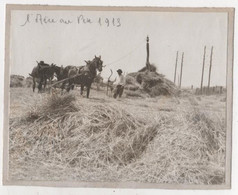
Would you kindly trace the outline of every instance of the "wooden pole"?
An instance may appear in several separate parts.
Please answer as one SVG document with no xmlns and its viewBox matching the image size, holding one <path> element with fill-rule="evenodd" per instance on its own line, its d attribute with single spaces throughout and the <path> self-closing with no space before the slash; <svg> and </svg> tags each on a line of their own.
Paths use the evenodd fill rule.
<svg viewBox="0 0 238 195">
<path fill-rule="evenodd" d="M 182 78 L 183 66 L 184 52 L 182 54 L 181 66 L 180 79 L 179 87 L 181 88 Z"/>
<path fill-rule="evenodd" d="M 203 61 L 202 74 L 201 78 L 201 82 L 200 91 L 202 95 L 203 88 L 203 84 L 204 70 L 205 63 L 206 53 L 206 46 L 204 46 L 204 50 Z"/>
<path fill-rule="evenodd" d="M 179 85 L 179 80 L 180 82 L 179 74 L 177 76 L 178 78 L 178 82 L 177 80 L 178 83 L 178 87 Z"/>
<path fill-rule="evenodd" d="M 178 52 L 177 50 L 176 59 L 175 67 L 174 78 L 174 84 L 176 84 L 176 78 L 177 66 L 178 56 Z"/>
<path fill-rule="evenodd" d="M 146 47 L 147 55 L 146 62 L 146 66 L 148 71 L 150 71 L 150 67 L 149 58 L 149 37 L 147 36 L 146 42 L 147 40 Z"/>
<path fill-rule="evenodd" d="M 210 87 L 211 70 L 212 66 L 213 49 L 213 45 L 211 49 L 210 60 L 210 65 L 209 72 L 208 85 L 208 91 Z"/>
</svg>

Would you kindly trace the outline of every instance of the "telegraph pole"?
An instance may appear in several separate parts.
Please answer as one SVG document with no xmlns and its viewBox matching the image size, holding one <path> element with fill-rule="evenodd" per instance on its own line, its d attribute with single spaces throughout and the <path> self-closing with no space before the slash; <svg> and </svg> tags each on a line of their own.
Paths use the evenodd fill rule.
<svg viewBox="0 0 238 195">
<path fill-rule="evenodd" d="M 176 59 L 175 67 L 174 78 L 174 85 L 176 82 L 176 78 L 177 66 L 178 56 L 178 52 L 177 50 Z"/>
<path fill-rule="evenodd" d="M 180 78 L 180 82 L 179 86 L 181 89 L 182 78 L 183 66 L 184 52 L 182 54 L 181 67 Z"/>
<path fill-rule="evenodd" d="M 209 72 L 208 85 L 208 91 L 210 87 L 211 70 L 212 66 L 213 49 L 213 45 L 211 49 L 210 60 L 210 65 Z"/>
<path fill-rule="evenodd" d="M 204 50 L 203 61 L 202 74 L 201 80 L 201 84 L 200 89 L 202 95 L 203 87 L 203 83 L 204 69 L 205 64 L 206 50 L 206 46 L 204 46 Z"/>
</svg>

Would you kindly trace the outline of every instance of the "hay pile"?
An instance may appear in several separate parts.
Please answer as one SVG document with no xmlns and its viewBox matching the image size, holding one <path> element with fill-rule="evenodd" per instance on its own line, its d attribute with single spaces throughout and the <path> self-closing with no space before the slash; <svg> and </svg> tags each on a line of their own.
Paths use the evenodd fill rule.
<svg viewBox="0 0 238 195">
<path fill-rule="evenodd" d="M 140 182 L 159 183 L 182 184 L 203 184 L 217 185 L 225 183 L 225 152 L 226 146 L 225 142 L 226 138 L 225 127 L 225 123 L 220 115 L 214 115 L 210 113 L 194 110 L 190 106 L 191 110 L 180 109 L 180 114 L 175 116 L 172 120 L 163 119 L 156 137 L 150 146 L 151 150 L 148 150 L 139 160 L 134 163 L 130 164 L 127 168 L 123 170 L 128 180 L 131 178 L 137 178 L 136 181 Z"/>
<path fill-rule="evenodd" d="M 145 121 L 139 120 L 134 117 L 129 113 L 115 105 L 111 106 L 100 104 L 85 105 L 76 101 L 73 95 L 68 94 L 63 96 L 54 95 L 45 99 L 35 106 L 24 116 L 10 121 L 10 169 L 15 169 L 10 176 L 20 179 L 31 175 L 34 179 L 63 178 L 72 179 L 75 175 L 75 179 L 80 180 L 96 181 L 109 178 L 117 181 L 120 174 L 116 174 L 117 169 L 137 160 L 144 152 L 147 148 L 148 144 L 156 137 L 158 125 L 151 124 L 147 125 Z M 14 167 L 21 167 L 19 170 Z"/>
<path fill-rule="evenodd" d="M 26 77 L 19 75 L 10 75 L 10 87 L 14 88 L 23 87 L 28 87 L 26 88 L 32 87 L 33 83 L 32 77 L 28 77 L 24 78 Z"/>
<path fill-rule="evenodd" d="M 147 71 L 146 69 L 142 69 L 138 72 L 130 73 L 126 76 L 126 83 L 125 87 L 127 96 L 135 96 L 144 97 L 148 96 L 153 97 L 162 95 L 169 96 L 174 96 L 178 95 L 179 91 L 179 90 L 174 84 L 174 83 L 164 77 L 164 75 L 157 73 L 155 68 L 153 65 L 153 71 Z"/>
<path fill-rule="evenodd" d="M 10 161 L 10 178 L 29 180 L 106 181 L 131 181 L 180 184 L 224 184 L 225 174 L 225 114 L 215 114 L 208 111 L 202 112 L 195 107 L 199 104 L 192 98 L 175 103 L 175 98 L 165 101 L 164 108 L 160 102 L 160 111 L 156 110 L 157 102 L 142 102 L 147 105 L 151 115 L 140 117 L 130 110 L 125 110 L 114 101 L 108 102 L 95 102 L 89 99 L 78 99 L 73 94 L 45 96 L 40 94 L 35 104 L 30 107 L 25 115 L 11 118 L 9 135 L 10 145 L 9 149 Z M 169 104 L 173 109 L 167 109 Z"/>
<path fill-rule="evenodd" d="M 33 81 L 32 77 L 27 77 L 25 80 L 25 87 L 29 88 L 33 86 Z"/>
<path fill-rule="evenodd" d="M 25 80 L 24 76 L 16 75 L 11 75 L 10 78 L 10 87 L 23 87 L 25 84 Z"/>
</svg>

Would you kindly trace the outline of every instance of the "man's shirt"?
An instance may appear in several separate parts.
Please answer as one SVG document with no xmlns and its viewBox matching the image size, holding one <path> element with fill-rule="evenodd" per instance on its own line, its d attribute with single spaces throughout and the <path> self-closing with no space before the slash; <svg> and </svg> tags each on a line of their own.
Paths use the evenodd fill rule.
<svg viewBox="0 0 238 195">
<path fill-rule="evenodd" d="M 116 85 L 120 85 L 124 86 L 125 84 L 125 77 L 122 75 L 118 76 L 118 78 L 116 80 Z"/>
</svg>

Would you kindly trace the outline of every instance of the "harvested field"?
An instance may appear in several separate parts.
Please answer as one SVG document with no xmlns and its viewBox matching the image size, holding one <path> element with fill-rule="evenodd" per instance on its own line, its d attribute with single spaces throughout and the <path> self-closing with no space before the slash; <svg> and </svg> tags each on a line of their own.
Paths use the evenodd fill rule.
<svg viewBox="0 0 238 195">
<path fill-rule="evenodd" d="M 63 95 L 56 93 L 52 95 L 45 93 L 34 93 L 28 88 L 10 88 L 10 97 L 9 161 L 9 177 L 13 180 L 87 181 L 106 181 L 110 182 L 127 181 L 174 184 L 223 184 L 225 179 L 225 140 L 226 136 L 225 117 L 225 108 L 224 95 L 171 97 L 167 96 L 132 98 L 124 98 L 117 100 L 107 97 L 104 92 L 91 90 L 90 99 L 81 97 L 78 89 Z"/>
</svg>

